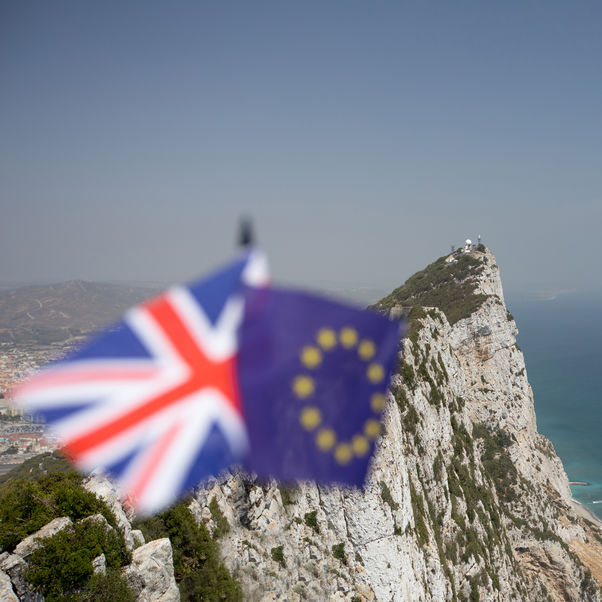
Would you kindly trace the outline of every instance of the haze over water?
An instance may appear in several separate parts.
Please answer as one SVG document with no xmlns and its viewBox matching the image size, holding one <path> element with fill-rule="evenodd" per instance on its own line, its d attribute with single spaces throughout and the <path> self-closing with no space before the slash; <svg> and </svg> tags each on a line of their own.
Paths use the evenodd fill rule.
<svg viewBox="0 0 602 602">
<path fill-rule="evenodd" d="M 588 481 L 588 486 L 572 486 L 573 496 L 602 519 L 602 381 L 600 377 L 602 365 L 602 297 L 599 293 L 587 296 L 571 294 L 561 295 L 549 301 L 509 301 L 508 304 L 516 320 L 519 330 L 518 342 L 524 352 L 528 377 L 534 393 L 538 430 L 550 439 L 562 460 L 570 481 Z"/>
</svg>

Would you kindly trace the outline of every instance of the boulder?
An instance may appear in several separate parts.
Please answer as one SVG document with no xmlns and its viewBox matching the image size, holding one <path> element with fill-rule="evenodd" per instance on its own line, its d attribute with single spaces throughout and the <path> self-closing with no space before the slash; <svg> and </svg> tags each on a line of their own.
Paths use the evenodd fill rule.
<svg viewBox="0 0 602 602">
<path fill-rule="evenodd" d="M 100 555 L 93 559 L 92 564 L 93 566 L 93 570 L 95 574 L 99 573 L 106 574 L 106 559 L 104 553 L 100 554 Z"/>
<path fill-rule="evenodd" d="M 7 574 L 11 581 L 13 590 L 16 594 L 18 600 L 22 602 L 44 602 L 44 597 L 40 594 L 30 589 L 30 585 L 24 580 L 24 575 L 27 565 L 21 556 L 15 554 L 11 554 L 1 562 L 0 569 Z M 5 598 L 0 598 L 2 601 Z"/>
<path fill-rule="evenodd" d="M 131 531 L 134 542 L 134 548 L 137 548 L 144 545 L 146 543 L 145 540 L 144 536 L 141 530 L 136 530 Z"/>
<path fill-rule="evenodd" d="M 127 515 L 121 503 L 119 494 L 113 483 L 106 477 L 100 474 L 92 474 L 84 481 L 83 485 L 85 489 L 93 493 L 99 498 L 104 501 L 115 516 L 118 529 L 122 533 L 126 547 L 131 552 L 134 548 L 134 540 L 132 533 L 131 525 Z"/>
<path fill-rule="evenodd" d="M 0 570 L 0 600 L 7 602 L 18 602 L 19 599 L 14 592 L 11 580 L 9 576 L 4 572 Z"/>
<path fill-rule="evenodd" d="M 122 571 L 130 586 L 136 593 L 138 602 L 172 602 L 179 601 L 180 595 L 174 576 L 173 558 L 171 544 L 169 538 L 162 538 L 148 543 L 134 550 L 132 556 L 132 563 Z"/>
<path fill-rule="evenodd" d="M 49 538 L 68 526 L 72 525 L 71 519 L 67 517 L 61 517 L 51 521 L 36 532 L 23 540 L 17 545 L 14 551 L 15 554 L 23 558 L 27 558 L 32 554 L 34 550 L 41 546 L 39 539 Z"/>
</svg>

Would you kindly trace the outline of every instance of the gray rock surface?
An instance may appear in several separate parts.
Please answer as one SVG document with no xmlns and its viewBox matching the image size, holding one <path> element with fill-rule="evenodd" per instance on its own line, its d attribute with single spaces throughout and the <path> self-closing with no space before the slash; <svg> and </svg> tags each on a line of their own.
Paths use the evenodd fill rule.
<svg viewBox="0 0 602 602">
<path fill-rule="evenodd" d="M 122 571 L 130 586 L 136 593 L 138 602 L 173 602 L 180 599 L 180 594 L 174 577 L 172 548 L 169 538 L 164 538 L 152 541 L 134 550 L 131 564 Z"/>
<path fill-rule="evenodd" d="M 92 560 L 93 571 L 95 574 L 99 573 L 106 574 L 106 559 L 104 553 L 103 553 L 98 556 Z"/>
<path fill-rule="evenodd" d="M 0 568 L 10 579 L 14 591 L 20 601 L 25 602 L 44 602 L 44 597 L 40 594 L 34 592 L 24 578 L 24 574 L 27 567 L 25 560 L 20 556 L 16 554 L 11 554 L 2 561 Z"/>
<path fill-rule="evenodd" d="M 118 527 L 124 538 L 127 549 L 131 552 L 134 548 L 134 540 L 130 520 L 133 516 L 132 514 L 128 515 L 120 500 L 120 496 L 114 484 L 105 476 L 101 474 L 92 474 L 83 483 L 84 488 L 93 493 L 103 500 L 114 514 L 116 518 Z"/>
<path fill-rule="evenodd" d="M 0 599 L 4 602 L 18 602 L 19 600 L 15 593 L 13 589 L 11 580 L 8 574 L 0 570 Z"/>
<path fill-rule="evenodd" d="M 72 521 L 67 517 L 61 517 L 51 521 L 36 532 L 20 542 L 16 547 L 14 553 L 19 556 L 25 559 L 36 549 L 42 544 L 38 540 L 53 536 L 61 530 L 73 524 Z"/>
<path fill-rule="evenodd" d="M 133 530 L 131 531 L 134 544 L 134 548 L 136 548 L 145 544 L 145 539 L 143 534 L 142 531 L 138 530 Z"/>
</svg>

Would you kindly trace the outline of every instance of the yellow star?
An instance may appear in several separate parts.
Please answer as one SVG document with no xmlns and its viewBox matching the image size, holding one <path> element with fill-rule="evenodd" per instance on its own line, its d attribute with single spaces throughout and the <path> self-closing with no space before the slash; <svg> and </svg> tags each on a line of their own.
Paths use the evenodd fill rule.
<svg viewBox="0 0 602 602">
<path fill-rule="evenodd" d="M 329 350 L 333 349 L 336 345 L 336 335 L 334 330 L 327 328 L 323 328 L 318 331 L 317 337 L 317 341 L 320 346 L 325 350 Z"/>
<path fill-rule="evenodd" d="M 382 365 L 377 363 L 373 363 L 368 366 L 367 373 L 368 378 L 372 384 L 376 384 L 380 382 L 384 379 L 384 369 Z"/>
<path fill-rule="evenodd" d="M 374 356 L 375 352 L 375 344 L 370 340 L 362 340 L 358 347 L 358 353 L 361 359 L 365 361 L 370 360 Z"/>
<path fill-rule="evenodd" d="M 306 346 L 302 349 L 301 356 L 301 361 L 307 368 L 311 369 L 317 367 L 322 361 L 322 354 L 320 350 L 316 347 L 312 346 Z"/>
<path fill-rule="evenodd" d="M 357 344 L 358 338 L 358 334 L 356 330 L 350 327 L 343 327 L 340 332 L 340 339 L 342 344 L 344 348 L 349 349 L 353 347 Z"/>
<path fill-rule="evenodd" d="M 319 409 L 314 407 L 306 407 L 301 411 L 300 421 L 304 428 L 308 430 L 312 430 L 316 428 L 320 423 L 322 419 L 321 413 Z"/>
<path fill-rule="evenodd" d="M 353 456 L 353 452 L 351 446 L 347 443 L 341 443 L 336 446 L 334 455 L 337 463 L 343 465 L 347 464 L 351 460 Z"/>
<path fill-rule="evenodd" d="M 355 435 L 352 440 L 352 447 L 354 452 L 356 456 L 361 457 L 365 456 L 369 451 L 370 445 L 366 437 L 359 435 Z"/>
<path fill-rule="evenodd" d="M 383 394 L 379 393 L 374 393 L 371 398 L 371 406 L 372 410 L 376 413 L 380 413 L 385 409 L 386 405 L 386 398 Z"/>
<path fill-rule="evenodd" d="M 371 439 L 376 439 L 379 435 L 381 431 L 381 425 L 379 421 L 372 419 L 370 419 L 365 422 L 364 427 L 364 431 L 365 435 Z"/>
<path fill-rule="evenodd" d="M 315 385 L 314 381 L 311 377 L 304 375 L 299 375 L 295 377 L 292 385 L 293 391 L 298 398 L 303 399 L 307 398 L 314 393 L 315 389 Z"/>
<path fill-rule="evenodd" d="M 318 431 L 316 438 L 316 443 L 319 449 L 323 451 L 327 451 L 331 449 L 334 445 L 336 441 L 336 435 L 332 429 L 327 429 L 323 428 Z"/>
</svg>

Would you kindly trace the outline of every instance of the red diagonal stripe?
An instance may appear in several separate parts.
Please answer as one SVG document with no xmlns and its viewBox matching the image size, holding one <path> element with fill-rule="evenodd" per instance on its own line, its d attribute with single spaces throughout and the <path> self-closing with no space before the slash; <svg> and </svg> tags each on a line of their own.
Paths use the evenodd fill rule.
<svg viewBox="0 0 602 602">
<path fill-rule="evenodd" d="M 192 369 L 196 366 L 198 362 L 206 362 L 207 360 L 204 354 L 190 334 L 189 330 L 175 311 L 166 296 L 162 296 L 146 304 L 146 309 L 160 326 L 164 334 L 171 342 L 184 362 Z"/>
<path fill-rule="evenodd" d="M 130 488 L 130 493 L 134 499 L 140 498 L 152 477 L 161 458 L 169 447 L 181 428 L 181 424 L 174 424 L 154 445 L 149 457 L 147 458 L 141 471 L 137 479 Z"/>
<path fill-rule="evenodd" d="M 234 367 L 234 358 L 229 358 L 223 361 L 216 362 L 207 357 L 196 344 L 179 317 L 166 299 L 163 297 L 148 305 L 147 309 L 176 348 L 181 357 L 189 366 L 192 372 L 189 378 L 168 391 L 151 398 L 147 402 L 108 422 L 83 434 L 67 443 L 63 449 L 69 456 L 76 458 L 145 420 L 175 402 L 201 389 L 210 387 L 219 390 L 240 413 L 240 404 L 235 382 Z"/>
</svg>

